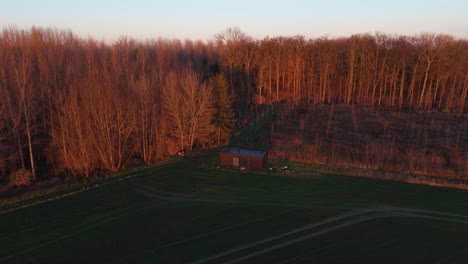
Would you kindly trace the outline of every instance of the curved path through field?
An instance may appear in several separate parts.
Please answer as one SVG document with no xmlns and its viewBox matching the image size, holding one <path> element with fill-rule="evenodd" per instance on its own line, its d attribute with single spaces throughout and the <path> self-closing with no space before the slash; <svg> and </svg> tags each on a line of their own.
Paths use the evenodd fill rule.
<svg viewBox="0 0 468 264">
<path fill-rule="evenodd" d="M 341 215 L 297 229 L 292 230 L 272 237 L 251 243 L 198 260 L 194 264 L 208 263 L 212 261 L 227 263 L 236 263 L 242 261 L 300 242 L 340 229 L 363 222 L 369 221 L 381 218 L 392 217 L 400 217 L 430 219 L 444 221 L 455 222 L 464 224 L 468 224 L 468 216 L 455 215 L 407 208 L 391 208 L 383 207 L 377 208 L 353 211 L 349 213 Z M 290 238 L 284 239 L 286 237 Z"/>
<path fill-rule="evenodd" d="M 434 211 L 400 207 L 378 207 L 374 208 L 353 209 L 349 212 L 295 229 L 270 237 L 239 246 L 207 257 L 193 262 L 194 264 L 209 263 L 213 262 L 220 263 L 236 263 L 297 243 L 334 231 L 360 223 L 382 218 L 397 217 L 427 219 L 465 224 L 468 224 L 468 216 Z M 212 195 L 184 194 L 157 191 L 147 188 L 143 188 L 136 191 L 145 196 L 171 201 L 206 202 L 249 202 L 235 197 Z M 275 205 L 298 207 L 327 207 L 324 205 L 302 205 L 285 203 L 278 201 L 278 203 L 270 202 L 251 202 L 256 204 Z"/>
</svg>

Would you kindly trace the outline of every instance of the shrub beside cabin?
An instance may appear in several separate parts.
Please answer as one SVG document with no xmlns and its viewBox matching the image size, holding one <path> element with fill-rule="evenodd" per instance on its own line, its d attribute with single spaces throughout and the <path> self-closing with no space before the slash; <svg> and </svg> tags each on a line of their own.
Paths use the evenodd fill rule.
<svg viewBox="0 0 468 264">
<path fill-rule="evenodd" d="M 267 153 L 262 151 L 247 150 L 241 149 L 228 148 L 224 148 L 220 154 L 220 166 L 240 167 L 244 167 L 248 169 L 255 170 L 263 170 L 266 164 L 267 158 Z"/>
</svg>

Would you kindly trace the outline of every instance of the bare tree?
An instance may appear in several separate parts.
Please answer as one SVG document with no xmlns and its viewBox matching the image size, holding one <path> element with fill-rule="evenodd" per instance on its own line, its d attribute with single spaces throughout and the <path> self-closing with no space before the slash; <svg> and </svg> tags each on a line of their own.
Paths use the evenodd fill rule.
<svg viewBox="0 0 468 264">
<path fill-rule="evenodd" d="M 11 44 L 8 48 L 7 53 L 11 55 L 9 60 L 11 69 L 9 72 L 10 81 L 5 94 L 9 109 L 11 119 L 15 129 L 17 138 L 19 152 L 22 153 L 22 148 L 20 127 L 24 128 L 26 136 L 29 155 L 29 162 L 33 180 L 36 178 L 35 158 L 33 150 L 33 131 L 35 127 L 34 121 L 38 112 L 37 105 L 37 97 L 33 85 L 32 74 L 33 76 L 32 53 L 32 48 L 26 32 L 12 29 L 8 29 L 3 32 L 4 37 L 8 37 Z M 24 164 L 24 156 L 21 163 Z"/>
<path fill-rule="evenodd" d="M 181 149 L 192 151 L 196 139 L 202 138 L 204 129 L 208 128 L 211 121 L 212 112 L 211 89 L 205 84 L 200 82 L 199 77 L 192 70 L 186 70 L 179 74 L 180 81 L 175 72 L 170 73 L 166 80 L 163 91 L 163 101 L 164 111 L 172 122 L 172 130 L 178 141 Z"/>
<path fill-rule="evenodd" d="M 431 103 L 430 96 L 426 96 L 429 89 L 429 94 L 432 87 L 432 83 L 430 84 L 427 82 L 434 76 L 429 74 L 433 68 L 433 65 L 445 59 L 445 54 L 444 49 L 448 43 L 453 41 L 453 38 L 445 35 L 437 35 L 426 33 L 419 35 L 415 40 L 418 50 L 420 60 L 424 63 L 426 67 L 424 73 L 424 77 L 422 86 L 418 101 L 418 107 L 422 109 L 424 102 L 426 102 L 425 107 L 427 108 Z"/>
<path fill-rule="evenodd" d="M 230 94 L 232 98 L 236 98 L 234 82 L 235 77 L 234 74 L 235 70 L 234 68 L 238 60 L 239 52 L 241 46 L 241 42 L 247 37 L 239 28 L 235 27 L 236 28 L 229 28 L 225 31 L 216 35 L 217 42 L 220 49 L 220 54 L 221 62 L 224 66 L 228 67 L 229 72 Z"/>
<path fill-rule="evenodd" d="M 253 97 L 252 88 L 252 77 L 253 73 L 252 71 L 256 63 L 257 58 L 256 54 L 258 51 L 257 43 L 249 37 L 245 37 L 241 42 L 239 56 L 238 60 L 241 67 L 245 72 L 246 79 L 245 81 L 247 88 L 247 92 L 241 95 L 244 97 L 247 105 L 251 106 L 251 98 Z"/>
</svg>

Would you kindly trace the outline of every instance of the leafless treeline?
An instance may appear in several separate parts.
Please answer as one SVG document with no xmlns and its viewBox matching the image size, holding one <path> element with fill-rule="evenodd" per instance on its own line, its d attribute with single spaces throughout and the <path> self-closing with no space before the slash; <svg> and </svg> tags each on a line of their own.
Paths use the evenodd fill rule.
<svg viewBox="0 0 468 264">
<path fill-rule="evenodd" d="M 106 170 L 115 171 L 136 160 L 153 162 L 175 153 L 181 149 L 191 150 L 193 146 L 202 146 L 214 143 L 216 128 L 211 126 L 212 106 L 212 93 L 207 78 L 212 76 L 208 63 L 216 53 L 213 46 L 198 43 L 161 40 L 140 43 L 123 38 L 111 45 L 88 39 L 79 39 L 70 32 L 35 28 L 26 31 L 9 28 L 2 31 L 0 37 L 0 147 L 0 175 L 5 175 L 18 171 L 22 173 L 29 170 L 32 179 L 36 178 L 37 170 L 42 174 L 56 175 L 64 173 L 87 176 L 95 171 Z"/>
<path fill-rule="evenodd" d="M 455 39 L 451 36 L 424 34 L 414 37 L 380 35 L 360 35 L 337 39 L 323 38 L 308 40 L 302 37 L 279 37 L 254 40 L 235 28 L 217 35 L 217 42 L 199 42 L 171 40 L 155 40 L 143 42 L 122 38 L 111 45 L 91 39 L 80 39 L 68 31 L 34 28 L 25 31 L 7 27 L 0 34 L 0 158 L 0 175 L 7 175 L 17 171 L 30 171 L 33 179 L 39 170 L 41 175 L 73 174 L 87 176 L 98 170 L 115 171 L 136 160 L 153 163 L 182 149 L 191 149 L 220 143 L 220 127 L 226 127 L 219 120 L 213 123 L 212 116 L 216 110 L 213 93 L 213 76 L 220 72 L 225 74 L 230 95 L 239 119 L 245 119 L 255 105 L 285 100 L 295 103 L 340 103 L 415 109 L 436 109 L 459 112 L 466 111 L 468 88 L 468 41 Z"/>
<path fill-rule="evenodd" d="M 222 64 L 230 74 L 232 93 L 251 95 L 236 97 L 238 101 L 244 100 L 248 105 L 254 96 L 258 104 L 285 100 L 296 103 L 311 103 L 316 104 L 327 103 L 356 104 L 366 106 L 378 106 L 418 110 L 433 109 L 448 111 L 462 112 L 467 109 L 468 81 L 468 41 L 456 39 L 448 35 L 436 35 L 427 33 L 412 37 L 380 34 L 365 34 L 336 39 L 322 38 L 307 40 L 303 36 L 266 38 L 262 40 L 255 40 L 247 36 L 238 29 L 234 28 L 217 35 L 218 43 L 223 44 L 219 49 Z"/>
</svg>

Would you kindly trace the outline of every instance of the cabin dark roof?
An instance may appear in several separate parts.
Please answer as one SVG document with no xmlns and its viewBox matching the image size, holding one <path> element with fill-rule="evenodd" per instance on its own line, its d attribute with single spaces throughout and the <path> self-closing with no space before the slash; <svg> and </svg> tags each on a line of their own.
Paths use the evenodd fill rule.
<svg viewBox="0 0 468 264">
<path fill-rule="evenodd" d="M 236 155 L 246 156 L 262 158 L 266 155 L 266 152 L 260 151 L 248 150 L 242 149 L 226 148 L 222 150 L 222 153 L 224 153 Z"/>
</svg>

